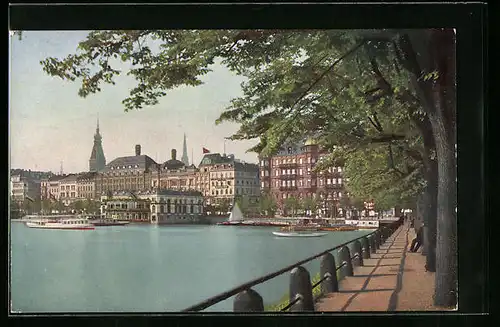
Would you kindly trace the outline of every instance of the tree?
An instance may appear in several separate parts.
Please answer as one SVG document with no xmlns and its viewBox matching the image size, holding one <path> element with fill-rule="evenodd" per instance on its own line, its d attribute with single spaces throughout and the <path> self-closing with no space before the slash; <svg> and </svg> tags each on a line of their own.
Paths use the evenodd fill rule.
<svg viewBox="0 0 500 327">
<path fill-rule="evenodd" d="M 20 219 L 21 217 L 21 208 L 18 202 L 11 196 L 10 199 L 10 219 Z"/>
<path fill-rule="evenodd" d="M 454 153 L 455 129 L 454 49 L 455 35 L 452 29 L 426 30 L 330 31 L 259 30 L 255 31 L 107 31 L 92 32 L 79 46 L 79 52 L 64 59 L 48 58 L 42 62 L 45 71 L 51 75 L 71 80 L 81 79 L 82 83 L 79 94 L 84 97 L 99 91 L 101 83 L 114 83 L 113 78 L 121 72 L 113 68 L 114 60 L 130 61 L 133 65 L 129 73 L 137 79 L 137 85 L 123 102 L 126 110 L 137 109 L 156 104 L 166 91 L 180 85 L 201 85 L 199 77 L 209 72 L 216 58 L 233 71 L 249 79 L 242 85 L 243 96 L 233 100 L 216 122 L 232 121 L 239 123 L 240 128 L 231 138 L 235 140 L 260 138 L 259 144 L 251 149 L 265 156 L 271 154 L 287 139 L 298 139 L 312 133 L 318 136 L 321 145 L 330 150 L 341 145 L 345 151 L 359 152 L 371 145 L 379 145 L 386 149 L 388 158 L 392 158 L 395 147 L 405 153 L 401 160 L 408 163 L 407 171 L 401 171 L 391 159 L 391 172 L 402 180 L 424 166 L 424 178 L 427 184 L 422 194 L 427 209 L 430 243 L 433 243 L 433 230 L 438 230 L 435 305 L 453 305 L 456 300 L 456 200 L 455 183 L 456 169 Z M 162 44 L 158 51 L 153 51 L 151 44 Z M 421 163 L 417 164 L 408 159 L 415 159 Z M 426 258 L 432 261 L 433 253 Z M 331 163 L 332 156 L 324 164 Z"/>
<path fill-rule="evenodd" d="M 312 197 L 314 196 L 309 197 L 307 196 L 303 198 L 302 202 L 302 206 L 306 212 L 309 212 L 308 216 L 309 215 L 315 215 L 318 210 L 318 201 L 317 197 Z"/>
<path fill-rule="evenodd" d="M 259 202 L 260 210 L 261 214 L 272 216 L 274 216 L 277 210 L 277 204 L 274 198 L 271 194 L 267 193 L 262 193 Z"/>
<path fill-rule="evenodd" d="M 291 213 L 292 217 L 296 215 L 297 211 L 298 210 L 300 206 L 300 202 L 299 201 L 296 197 L 288 197 L 290 198 L 286 198 L 283 203 L 283 208 L 285 212 L 288 216 L 289 213 Z"/>
</svg>

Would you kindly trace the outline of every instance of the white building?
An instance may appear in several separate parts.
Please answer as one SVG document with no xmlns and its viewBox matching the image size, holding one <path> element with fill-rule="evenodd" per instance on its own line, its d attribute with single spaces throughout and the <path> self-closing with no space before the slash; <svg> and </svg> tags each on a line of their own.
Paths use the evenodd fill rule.
<svg viewBox="0 0 500 327">
<path fill-rule="evenodd" d="M 192 191 L 158 190 L 151 190 L 149 191 L 138 191 L 134 192 L 124 191 L 118 191 L 105 195 L 101 196 L 101 216 L 104 218 L 110 218 L 135 221 L 148 221 L 154 224 L 172 224 L 195 223 L 199 222 L 203 213 L 203 197 L 200 192 Z"/>
</svg>

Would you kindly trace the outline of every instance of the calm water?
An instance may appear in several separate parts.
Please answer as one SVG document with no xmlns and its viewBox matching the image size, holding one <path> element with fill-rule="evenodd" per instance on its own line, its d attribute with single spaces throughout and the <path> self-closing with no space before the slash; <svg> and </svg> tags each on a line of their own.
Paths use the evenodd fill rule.
<svg viewBox="0 0 500 327">
<path fill-rule="evenodd" d="M 277 270 L 331 247 L 367 233 L 363 231 L 347 232 L 333 232 L 326 236 L 317 238 L 279 238 L 272 235 L 273 228 L 245 228 L 218 226 L 162 226 L 138 225 L 102 227 L 92 231 L 47 230 L 33 229 L 16 222 L 11 224 L 11 292 L 12 310 L 24 312 L 152 312 L 179 311 L 212 296 L 257 277 Z M 266 304 L 277 302 L 288 290 L 289 275 L 285 274 L 254 288 L 263 296 Z M 230 311 L 232 307 L 232 297 L 206 310 L 211 311 Z M 319 259 L 305 266 L 314 276 L 319 270 Z"/>
</svg>

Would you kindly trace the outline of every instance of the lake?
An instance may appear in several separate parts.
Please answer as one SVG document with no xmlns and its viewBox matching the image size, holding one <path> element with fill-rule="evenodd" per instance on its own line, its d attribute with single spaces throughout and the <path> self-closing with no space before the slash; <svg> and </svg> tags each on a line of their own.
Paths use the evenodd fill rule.
<svg viewBox="0 0 500 327">
<path fill-rule="evenodd" d="M 96 312 L 166 312 L 179 311 L 245 282 L 280 269 L 317 253 L 368 233 L 368 231 L 332 232 L 323 237 L 313 238 L 281 238 L 271 235 L 275 228 L 254 227 L 206 226 L 167 226 L 137 225 L 101 227 L 88 231 L 58 230 L 47 230 L 28 228 L 21 222 L 10 223 L 11 251 L 11 310 L 18 312 Z M 289 272 L 253 288 L 263 296 L 265 304 L 274 303 L 288 292 Z M 233 297 L 209 308 L 204 311 L 231 311 Z M 305 265 L 313 277 L 319 271 L 319 259 Z"/>
</svg>

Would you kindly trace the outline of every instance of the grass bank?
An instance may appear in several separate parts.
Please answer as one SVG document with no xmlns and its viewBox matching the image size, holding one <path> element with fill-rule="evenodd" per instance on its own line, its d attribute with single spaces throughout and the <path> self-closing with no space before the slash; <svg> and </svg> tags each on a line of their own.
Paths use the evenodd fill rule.
<svg viewBox="0 0 500 327">
<path fill-rule="evenodd" d="M 278 312 L 282 310 L 284 308 L 289 304 L 289 293 L 286 293 L 280 300 L 275 303 L 267 305 L 265 305 L 264 309 L 265 311 Z M 317 287 L 312 290 L 313 296 L 315 299 L 321 295 L 321 287 L 319 284 Z M 318 273 L 312 278 L 311 282 L 311 286 L 318 282 L 321 278 L 320 273 Z M 337 280 L 340 280 L 340 271 L 341 270 L 337 271 Z"/>
</svg>

